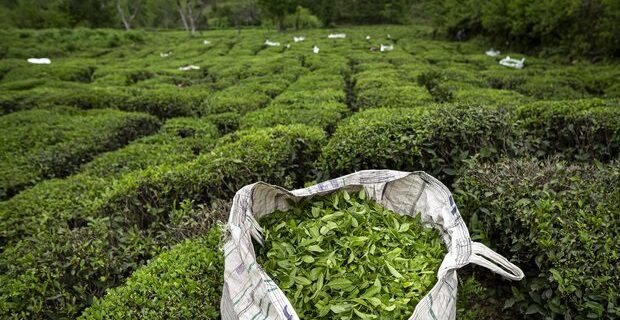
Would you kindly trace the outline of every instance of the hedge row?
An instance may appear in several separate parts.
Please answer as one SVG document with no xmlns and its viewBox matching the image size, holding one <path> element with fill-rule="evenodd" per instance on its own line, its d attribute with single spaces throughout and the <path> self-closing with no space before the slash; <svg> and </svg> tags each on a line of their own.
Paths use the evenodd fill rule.
<svg viewBox="0 0 620 320">
<path fill-rule="evenodd" d="M 119 150 L 100 155 L 82 168 L 80 173 L 64 179 L 55 179 L 44 181 L 4 202 L 0 202 L 0 242 L 3 250 L 0 254 L 0 311 L 1 318 L 37 318 L 56 315 L 64 317 L 77 313 L 92 296 L 101 294 L 105 288 L 116 284 L 133 269 L 145 262 L 145 254 L 156 249 L 156 235 L 138 232 L 134 229 L 119 227 L 120 221 L 93 215 L 93 208 L 106 189 L 111 188 L 121 176 L 155 165 L 172 164 L 190 160 L 196 157 L 195 153 L 209 150 L 218 134 L 214 125 L 199 119 L 179 118 L 166 121 L 159 134 L 140 139 Z"/>
<path fill-rule="evenodd" d="M 463 160 L 475 154 L 488 159 L 496 159 L 500 154 L 513 152 L 514 135 L 510 112 L 496 108 L 477 106 L 448 106 L 434 105 L 421 108 L 389 109 L 384 108 L 367 110 L 354 115 L 340 124 L 332 137 L 322 151 L 318 166 L 327 176 L 334 177 L 358 170 L 383 168 L 408 171 L 423 170 L 439 178 L 445 178 L 453 176 Z"/>
<path fill-rule="evenodd" d="M 106 194 L 105 201 L 101 201 L 98 210 L 105 215 L 121 212 L 129 219 L 147 226 L 166 219 L 165 212 L 169 212 L 177 199 L 184 199 L 201 203 L 207 203 L 214 199 L 231 197 L 241 186 L 261 180 L 288 187 L 299 186 L 313 177 L 312 167 L 313 162 L 319 152 L 319 148 L 324 139 L 324 132 L 318 128 L 299 125 L 292 125 L 263 129 L 255 129 L 236 132 L 223 138 L 215 149 L 191 162 L 183 165 L 151 168 L 126 177 L 118 184 L 117 188 Z"/>
<path fill-rule="evenodd" d="M 433 98 L 425 88 L 410 82 L 403 81 L 396 70 L 390 65 L 380 68 L 373 66 L 372 67 L 361 65 L 357 69 L 365 70 L 354 75 L 356 101 L 355 104 L 356 108 L 363 109 L 383 107 L 390 108 L 402 108 L 425 105 L 433 102 Z"/>
<path fill-rule="evenodd" d="M 113 110 L 98 110 L 84 111 L 62 107 L 61 108 L 43 109 L 19 112 L 0 117 L 0 135 L 2 139 L 0 146 L 1 159 L 0 164 L 0 200 L 10 197 L 27 187 L 43 179 L 66 176 L 76 171 L 82 163 L 87 162 L 99 153 L 117 149 L 135 139 L 153 133 L 159 126 L 157 119 L 146 114 L 121 112 Z"/>
<path fill-rule="evenodd" d="M 4 202 L 0 202 L 0 213 L 2 217 L 0 224 L 2 230 L 1 237 L 4 243 L 12 242 L 42 230 L 47 226 L 54 226 L 72 219 L 77 219 L 88 212 L 87 207 L 101 197 L 102 191 L 110 187 L 116 179 L 126 174 L 144 169 L 148 167 L 166 164 L 175 164 L 192 160 L 199 154 L 210 150 L 219 134 L 214 125 L 203 120 L 192 118 L 178 118 L 169 120 L 163 125 L 158 134 L 139 139 L 120 149 L 98 155 L 90 162 L 82 166 L 78 174 L 62 179 L 51 179 L 42 182 Z"/>
<path fill-rule="evenodd" d="M 316 71 L 301 77 L 283 93 L 274 99 L 269 106 L 249 113 L 242 118 L 240 122 L 241 128 L 250 128 L 271 127 L 281 124 L 285 125 L 297 123 L 320 127 L 329 131 L 333 129 L 348 111 L 348 107 L 343 103 L 346 97 L 344 78 L 340 75 L 335 75 L 320 71 Z"/>
<path fill-rule="evenodd" d="M 592 99 L 586 100 L 547 102 L 537 102 L 519 107 L 516 111 L 517 118 L 521 121 L 521 125 L 526 132 L 526 139 L 532 144 L 532 148 L 539 157 L 551 154 L 558 154 L 562 157 L 571 160 L 591 160 L 595 159 L 607 161 L 617 158 L 620 154 L 620 100 L 609 100 Z"/>
<path fill-rule="evenodd" d="M 219 319 L 219 306 L 223 281 L 224 259 L 221 250 L 221 241 L 222 233 L 219 227 L 213 227 L 207 234 L 200 238 L 193 240 L 188 240 L 176 246 L 172 250 L 163 253 L 133 273 L 122 286 L 107 290 L 103 298 L 95 298 L 92 306 L 85 310 L 79 319 L 170 319 L 174 318 L 195 319 Z"/>
<path fill-rule="evenodd" d="M 504 160 L 494 165 L 473 161 L 465 167 L 456 184 L 457 201 L 473 235 L 484 241 L 522 268 L 526 275 L 523 281 L 513 283 L 512 297 L 504 303 L 509 312 L 516 312 L 533 317 L 577 319 L 614 319 L 620 317 L 620 275 L 617 270 L 620 263 L 620 187 L 620 163 L 614 161 L 608 165 L 576 165 L 556 160 L 541 162 L 534 160 Z"/>
<path fill-rule="evenodd" d="M 177 163 L 165 162 L 158 166 L 142 167 L 113 179 L 80 175 L 63 180 L 51 180 L 0 204 L 3 251 L 0 256 L 0 318 L 37 318 L 48 316 L 63 318 L 73 318 L 95 298 L 102 296 L 106 288 L 117 286 L 137 268 L 174 241 L 177 233 L 187 225 L 193 225 L 203 220 L 192 212 L 197 203 L 208 203 L 219 198 L 228 199 L 243 185 L 260 180 L 291 187 L 301 185 L 310 178 L 312 165 L 325 135 L 320 129 L 303 126 L 281 126 L 270 129 L 238 132 L 226 137 L 210 152 L 200 155 L 192 161 Z"/>
<path fill-rule="evenodd" d="M 164 87 L 156 89 L 147 89 L 112 87 L 82 86 L 73 86 L 69 88 L 51 88 L 41 87 L 30 90 L 20 91 L 9 91 L 0 98 L 0 112 L 5 113 L 38 107 L 54 105 L 67 105 L 83 109 L 106 108 L 113 108 L 128 111 L 135 111 L 146 112 L 161 118 L 198 115 L 202 114 L 201 109 L 204 100 L 213 94 L 202 90 L 193 90 L 174 87 Z"/>
<path fill-rule="evenodd" d="M 67 81 L 89 83 L 93 80 L 93 75 L 96 69 L 94 66 L 85 66 L 86 63 L 76 59 L 69 62 L 56 62 L 50 65 L 36 65 L 28 64 L 23 60 L 13 60 L 14 66 L 3 76 L 2 81 L 7 82 L 20 80 L 37 79 L 44 79 L 62 81 Z"/>
</svg>

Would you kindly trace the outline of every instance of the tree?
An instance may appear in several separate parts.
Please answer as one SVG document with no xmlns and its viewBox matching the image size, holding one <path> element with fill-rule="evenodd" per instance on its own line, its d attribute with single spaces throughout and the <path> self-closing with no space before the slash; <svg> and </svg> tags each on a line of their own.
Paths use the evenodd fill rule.
<svg viewBox="0 0 620 320">
<path fill-rule="evenodd" d="M 177 9 L 180 15 L 184 28 L 193 35 L 196 30 L 197 21 L 199 20 L 202 15 L 204 9 L 207 5 L 207 0 L 176 0 Z"/>
<path fill-rule="evenodd" d="M 119 16 L 126 30 L 131 30 L 131 23 L 136 17 L 140 10 L 142 6 L 142 0 L 131 1 L 125 0 L 126 1 L 120 0 L 116 0 L 116 9 Z"/>
<path fill-rule="evenodd" d="M 284 20 L 286 15 L 293 12 L 297 6 L 297 0 L 259 0 L 259 3 L 263 8 L 271 17 L 276 23 L 279 31 L 284 31 L 285 29 Z"/>
</svg>

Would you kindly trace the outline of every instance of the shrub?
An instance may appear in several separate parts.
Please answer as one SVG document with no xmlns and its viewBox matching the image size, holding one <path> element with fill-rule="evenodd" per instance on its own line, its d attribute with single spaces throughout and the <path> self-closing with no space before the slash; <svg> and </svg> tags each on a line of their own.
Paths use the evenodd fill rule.
<svg viewBox="0 0 620 320">
<path fill-rule="evenodd" d="M 532 101 L 533 100 L 515 91 L 509 90 L 485 88 L 473 88 L 469 89 L 460 89 L 454 92 L 454 102 L 460 103 L 475 104 L 492 105 L 506 107 L 515 107 Z"/>
<path fill-rule="evenodd" d="M 5 113 L 36 107 L 59 105 L 66 105 L 84 109 L 114 108 L 126 111 L 136 111 L 149 113 L 160 118 L 166 118 L 197 115 L 203 114 L 201 104 L 212 93 L 201 90 L 182 89 L 175 87 L 170 87 L 151 89 L 146 89 L 114 87 L 98 87 L 81 85 L 68 88 L 53 88 L 41 87 L 30 90 L 12 92 L 0 100 L 0 106 Z"/>
<path fill-rule="evenodd" d="M 277 125 L 300 124 L 304 124 L 312 126 L 320 127 L 331 132 L 348 111 L 348 107 L 342 103 L 330 102 L 311 104 L 313 103 L 277 104 L 273 104 L 265 108 L 248 113 L 240 120 L 240 127 L 243 129 L 249 128 L 272 127 Z"/>
<path fill-rule="evenodd" d="M 262 181 L 289 187 L 300 186 L 312 176 L 312 165 L 324 136 L 323 131 L 317 128 L 298 125 L 291 125 L 266 129 L 237 132 L 225 137 L 210 153 L 202 155 L 192 162 L 177 166 L 164 166 L 145 170 L 134 175 L 130 175 L 121 180 L 116 188 L 105 195 L 105 201 L 101 201 L 99 210 L 104 215 L 111 215 L 121 213 L 145 228 L 159 221 L 166 221 L 168 213 L 178 199 L 188 199 L 197 203 L 207 203 L 214 199 L 231 197 L 240 187 L 253 182 Z"/>
<path fill-rule="evenodd" d="M 545 77 L 530 77 L 525 83 L 520 85 L 516 90 L 527 96 L 542 100 L 551 100 L 574 99 L 586 98 L 590 95 L 581 90 L 575 90 L 569 81 L 556 77 L 543 76 Z"/>
<path fill-rule="evenodd" d="M 61 180 L 55 179 L 42 182 L 4 202 L 0 202 L 0 240 L 3 250 L 0 254 L 0 284 L 0 317 L 39 318 L 45 315 L 72 318 L 89 303 L 93 296 L 100 296 L 106 288 L 118 285 L 127 275 L 164 246 L 176 241 L 177 233 L 190 234 L 194 225 L 208 224 L 209 217 L 198 211 L 194 212 L 189 204 L 175 204 L 169 219 L 163 224 L 154 225 L 148 229 L 140 229 L 134 223 L 122 218 L 122 212 L 117 212 L 104 217 L 95 210 L 106 189 L 114 189 L 120 178 L 152 166 L 188 162 L 196 157 L 194 147 L 201 146 L 201 152 L 213 144 L 218 133 L 213 125 L 200 119 L 179 118 L 170 120 L 164 125 L 159 134 L 141 139 L 119 150 L 102 155 L 85 166 L 79 174 Z"/>
<path fill-rule="evenodd" d="M 219 132 L 215 125 L 206 120 L 198 118 L 173 118 L 165 122 L 158 134 L 140 139 L 118 150 L 109 152 L 98 156 L 81 168 L 80 173 L 91 176 L 104 177 L 112 175 L 117 177 L 127 173 L 166 163 L 172 164 L 190 161 L 199 154 L 209 151 L 215 145 Z"/>
<path fill-rule="evenodd" d="M 620 153 L 620 101 L 612 100 L 591 99 L 587 100 L 548 102 L 537 102 L 525 105 L 516 110 L 516 114 L 527 134 L 527 139 L 536 155 L 541 157 L 556 153 L 565 159 L 586 160 L 596 159 L 606 161 L 617 158 Z"/>
<path fill-rule="evenodd" d="M 388 108 L 403 108 L 428 105 L 433 103 L 433 99 L 429 93 L 422 87 L 410 85 L 399 85 L 401 86 L 390 87 L 374 88 L 363 90 L 359 90 L 357 93 L 357 98 L 355 104 L 357 108 L 362 109 L 385 107 Z"/>
<path fill-rule="evenodd" d="M 333 89 L 313 90 L 304 90 L 300 91 L 292 90 L 288 90 L 283 93 L 274 99 L 273 103 L 282 104 L 304 103 L 308 104 L 317 103 L 338 102 L 343 103 L 346 101 L 346 95 L 342 87 L 337 89 L 331 88 Z"/>
<path fill-rule="evenodd" d="M 222 135 L 235 131 L 239 126 L 240 117 L 241 117 L 238 113 L 232 112 L 225 112 L 223 113 L 213 114 L 205 116 L 204 118 L 214 124 Z"/>
<path fill-rule="evenodd" d="M 79 175 L 69 180 L 57 180 L 57 189 L 40 188 L 18 195 L 19 202 L 13 199 L 5 206 L 0 205 L 3 224 L 28 223 L 13 230 L 3 227 L 2 241 L 6 246 L 0 257 L 0 268 L 3 274 L 0 290 L 0 308 L 2 316 L 37 318 L 50 311 L 57 317 L 73 317 L 88 304 L 92 296 L 101 296 L 106 288 L 116 286 L 135 269 L 159 251 L 162 246 L 170 243 L 170 236 L 177 232 L 176 222 L 178 214 L 188 215 L 194 205 L 204 199 L 207 203 L 217 198 L 229 198 L 243 185 L 261 180 L 289 187 L 302 185 L 312 174 L 311 167 L 325 134 L 320 129 L 300 125 L 235 133 L 229 136 L 211 152 L 185 164 L 166 164 L 125 175 L 111 182 Z M 49 196 L 55 208 L 46 208 L 47 201 L 40 194 L 59 192 Z M 67 185 L 73 187 L 67 194 L 61 189 Z M 63 210 L 63 201 L 71 204 L 67 210 Z M 22 239 L 25 234 L 33 235 Z M 82 188 L 88 192 L 79 193 Z"/>
<path fill-rule="evenodd" d="M 617 161 L 607 165 L 573 165 L 557 160 L 542 162 L 534 160 L 504 160 L 495 165 L 473 161 L 466 166 L 456 184 L 457 200 L 474 236 L 487 242 L 496 250 L 521 267 L 526 275 L 524 280 L 514 286 L 512 290 L 513 297 L 506 301 L 505 306 L 524 315 L 549 318 L 590 319 L 613 319 L 620 316 L 620 306 L 617 299 L 620 289 L 620 277 L 618 273 L 620 238 L 620 215 L 617 209 L 620 204 L 620 166 Z"/>
<path fill-rule="evenodd" d="M 78 169 L 81 164 L 90 160 L 97 154 L 106 151 L 117 149 L 135 139 L 154 132 L 160 124 L 154 117 L 143 114 L 106 110 L 81 111 L 64 108 L 55 109 L 43 109 L 19 112 L 5 116 L 0 119 L 1 135 L 4 140 L 1 147 L 3 160 L 0 166 L 0 199 L 4 199 L 13 195 L 26 187 L 46 178 L 67 176 Z"/>
<path fill-rule="evenodd" d="M 132 274 L 122 286 L 112 289 L 108 289 L 105 296 L 99 299 L 95 298 L 92 306 L 85 310 L 80 319 L 114 319 L 137 318 L 159 319 L 182 318 L 205 319 L 219 319 L 219 303 L 223 286 L 224 260 L 220 247 L 222 234 L 219 227 L 213 227 L 205 236 L 192 240 L 188 240 L 161 254 Z"/>
<path fill-rule="evenodd" d="M 417 82 L 420 86 L 424 86 L 431 95 L 434 101 L 439 102 L 450 102 L 453 97 L 452 90 L 447 86 L 442 83 L 445 79 L 445 76 L 440 72 L 435 70 L 431 70 L 426 72 L 421 73 L 417 78 Z"/>
<path fill-rule="evenodd" d="M 120 149 L 96 156 L 92 161 L 82 166 L 79 173 L 64 179 L 55 179 L 44 181 L 4 202 L 0 202 L 2 238 L 10 241 L 34 233 L 40 225 L 57 225 L 57 221 L 65 221 L 74 218 L 73 214 L 86 214 L 90 211 L 86 208 L 100 196 L 101 190 L 106 188 L 101 184 L 111 184 L 115 178 L 153 166 L 186 162 L 196 157 L 196 147 L 200 146 L 200 151 L 206 151 L 215 144 L 218 133 L 212 124 L 199 119 L 180 118 L 169 120 L 162 128 L 159 134 L 139 139 Z M 88 199 L 83 195 L 90 195 L 93 199 Z"/>
<path fill-rule="evenodd" d="M 481 159 L 495 159 L 501 154 L 513 152 L 517 144 L 515 140 L 516 133 L 508 112 L 492 107 L 454 105 L 407 109 L 375 109 L 361 112 L 342 122 L 322 150 L 318 166 L 330 177 L 340 176 L 357 170 L 368 169 L 388 169 L 409 171 L 422 170 L 447 181 L 455 174 L 455 170 L 462 165 L 462 161 L 479 152 Z"/>
<path fill-rule="evenodd" d="M 263 107 L 267 105 L 271 99 L 269 95 L 261 92 L 253 92 L 244 86 L 234 86 L 214 94 L 202 104 L 201 108 L 205 115 L 220 114 L 218 113 L 233 112 L 243 114 Z"/>
<path fill-rule="evenodd" d="M 78 82 L 89 83 L 92 81 L 92 77 L 95 71 L 95 67 L 89 66 L 74 65 L 70 64 L 55 63 L 51 65 L 19 65 L 13 68 L 3 76 L 3 81 L 9 81 L 33 79 L 40 79 L 45 78 L 51 80 L 69 81 Z"/>
</svg>

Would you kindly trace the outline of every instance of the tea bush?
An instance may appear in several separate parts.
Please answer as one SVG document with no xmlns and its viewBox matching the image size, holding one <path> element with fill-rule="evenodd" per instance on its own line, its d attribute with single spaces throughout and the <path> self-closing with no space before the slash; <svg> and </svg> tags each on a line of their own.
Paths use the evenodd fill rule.
<svg viewBox="0 0 620 320">
<path fill-rule="evenodd" d="M 422 87 L 411 85 L 401 86 L 376 88 L 360 90 L 357 93 L 356 107 L 360 109 L 377 108 L 381 107 L 390 108 L 403 108 L 428 105 L 433 103 L 433 97 Z"/>
<path fill-rule="evenodd" d="M 83 111 L 66 108 L 53 108 L 18 112 L 0 118 L 0 124 L 2 140 L 1 147 L 2 160 L 0 164 L 0 199 L 4 199 L 43 179 L 66 176 L 77 170 L 81 164 L 87 162 L 99 153 L 116 149 L 139 137 L 150 134 L 158 128 L 159 123 L 154 117 L 143 114 L 104 110 Z"/>
<path fill-rule="evenodd" d="M 299 124 L 304 124 L 322 128 L 331 132 L 348 111 L 348 107 L 344 104 L 335 102 L 326 102 L 324 103 L 302 103 L 286 105 L 284 104 L 274 104 L 262 109 L 248 113 L 241 119 L 240 128 L 251 128 L 270 127 L 278 125 Z"/>
<path fill-rule="evenodd" d="M 119 213 L 109 216 L 98 215 L 95 209 L 99 199 L 124 176 L 156 165 L 184 163 L 196 158 L 195 153 L 207 151 L 214 143 L 218 133 L 215 127 L 202 119 L 170 119 L 162 128 L 159 134 L 140 139 L 119 150 L 101 155 L 83 167 L 80 173 L 64 179 L 55 179 L 44 181 L 4 202 L 0 202 L 0 242 L 4 250 L 0 253 L 0 269 L 2 273 L 0 293 L 0 318 L 39 318 L 53 310 L 53 316 L 72 318 L 89 303 L 93 296 L 100 296 L 105 288 L 117 285 L 133 270 L 158 251 L 161 246 L 170 243 L 167 228 L 160 226 L 147 230 L 141 230 L 119 217 Z M 180 230 L 176 219 L 169 222 L 174 230 Z M 174 215 L 191 216 L 178 210 Z"/>
<path fill-rule="evenodd" d="M 620 153 L 620 101 L 610 100 L 591 99 L 585 100 L 546 102 L 537 102 L 524 105 L 516 109 L 516 116 L 521 121 L 521 125 L 527 133 L 526 138 L 536 156 L 543 157 L 552 154 L 558 154 L 565 159 L 586 161 L 596 159 L 603 161 L 608 161 L 618 157 Z"/>
<path fill-rule="evenodd" d="M 114 319 L 137 318 L 160 319 L 182 318 L 203 319 L 219 319 L 219 308 L 221 293 L 223 286 L 224 260 L 220 240 L 222 235 L 219 227 L 214 227 L 205 235 L 197 239 L 188 240 L 161 254 L 144 266 L 134 272 L 123 285 L 113 289 L 109 289 L 102 298 L 95 298 L 92 306 L 85 310 L 79 319 Z"/>
<path fill-rule="evenodd" d="M 521 282 L 513 284 L 512 297 L 504 303 L 506 307 L 523 314 L 537 317 L 583 319 L 613 319 L 620 316 L 620 306 L 617 299 L 620 291 L 620 278 L 617 267 L 620 262 L 619 248 L 620 218 L 617 208 L 620 204 L 620 166 L 617 161 L 604 165 L 577 165 L 555 160 L 542 162 L 535 160 L 504 160 L 494 165 L 473 161 L 465 167 L 456 184 L 457 200 L 474 236 L 485 241 L 523 269 L 526 277 Z"/>
<path fill-rule="evenodd" d="M 138 222 L 145 227 L 158 221 L 166 220 L 166 214 L 178 199 L 187 199 L 201 203 L 207 203 L 212 199 L 230 197 L 242 186 L 259 180 L 290 187 L 299 186 L 312 177 L 312 166 L 324 137 L 323 131 L 317 128 L 298 125 L 291 126 L 277 126 L 273 128 L 237 132 L 224 138 L 210 153 L 200 156 L 192 162 L 177 166 L 166 166 L 151 168 L 127 177 L 119 182 L 118 187 L 106 194 L 99 210 L 106 215 L 121 211 L 128 219 Z"/>
<path fill-rule="evenodd" d="M 358 113 L 341 123 L 322 150 L 318 166 L 332 178 L 357 170 L 386 168 L 406 171 L 423 170 L 448 182 L 455 172 L 462 165 L 464 160 L 478 153 L 482 159 L 496 159 L 499 155 L 513 152 L 519 143 L 516 140 L 517 130 L 511 122 L 511 114 L 503 109 L 473 105 L 437 106 L 402 109 L 374 109 Z"/>
</svg>

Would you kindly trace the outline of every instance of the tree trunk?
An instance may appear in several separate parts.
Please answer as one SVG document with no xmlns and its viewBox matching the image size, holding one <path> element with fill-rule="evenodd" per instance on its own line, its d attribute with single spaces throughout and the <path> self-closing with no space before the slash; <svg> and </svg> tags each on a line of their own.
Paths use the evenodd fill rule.
<svg viewBox="0 0 620 320">
<path fill-rule="evenodd" d="M 185 14 L 183 11 L 183 8 L 179 0 L 176 1 L 178 11 L 180 15 L 184 28 L 189 32 L 190 30 Z"/>
<path fill-rule="evenodd" d="M 131 27 L 129 22 L 125 16 L 120 4 L 120 1 L 117 1 L 116 4 L 116 8 L 119 15 L 124 26 L 127 31 L 130 30 Z"/>
<path fill-rule="evenodd" d="M 191 3 L 187 3 L 186 1 L 187 6 L 188 16 L 188 18 L 191 30 L 191 34 L 194 35 L 195 33 L 196 28 L 195 25 L 195 18 L 193 14 Z"/>
</svg>

